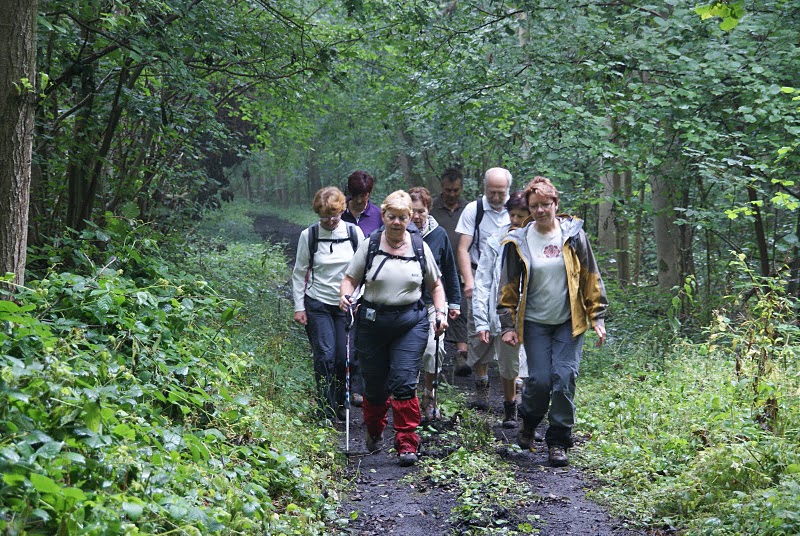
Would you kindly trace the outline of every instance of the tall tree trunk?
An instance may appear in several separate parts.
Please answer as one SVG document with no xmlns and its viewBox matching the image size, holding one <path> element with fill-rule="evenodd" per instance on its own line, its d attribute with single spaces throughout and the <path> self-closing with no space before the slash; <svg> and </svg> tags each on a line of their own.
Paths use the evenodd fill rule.
<svg viewBox="0 0 800 536">
<path fill-rule="evenodd" d="M 97 143 L 93 122 L 95 86 L 95 78 L 94 65 L 86 64 L 81 67 L 80 74 L 80 87 L 76 101 L 82 103 L 81 109 L 77 112 L 73 128 L 73 141 L 66 170 L 68 193 L 66 224 L 71 228 L 79 230 L 84 228 L 87 215 L 87 210 L 91 210 L 90 196 L 92 163 L 92 152 Z M 91 45 L 93 33 L 85 29 L 82 37 Z"/>
<path fill-rule="evenodd" d="M 800 278 L 800 249 L 797 244 L 800 243 L 800 211 L 797 211 L 795 226 L 795 235 L 798 240 L 792 247 L 792 258 L 790 266 L 790 279 L 787 291 L 789 295 L 797 297 L 800 293 L 800 282 L 798 278 Z"/>
<path fill-rule="evenodd" d="M 614 251 L 616 245 L 616 241 L 617 231 L 615 213 L 615 200 L 619 187 L 619 174 L 616 172 L 609 172 L 602 176 L 601 180 L 604 186 L 604 196 L 606 200 L 599 205 L 598 246 L 608 252 Z"/>
<path fill-rule="evenodd" d="M 626 215 L 622 209 L 624 207 L 623 203 L 627 202 L 632 197 L 632 171 L 626 170 L 621 177 L 621 188 L 623 195 L 621 203 L 615 203 L 615 209 L 614 213 L 617 231 L 616 238 L 616 256 L 618 271 L 617 278 L 623 288 L 631 282 L 631 260 L 630 249 L 629 226 L 628 220 Z"/>
<path fill-rule="evenodd" d="M 0 0 L 0 274 L 13 273 L 13 284 L 24 285 L 29 211 L 32 149 L 34 125 L 34 108 L 36 93 L 36 32 L 37 0 Z"/>
<path fill-rule="evenodd" d="M 771 267 L 769 252 L 766 238 L 766 234 L 756 191 L 753 185 L 749 184 L 747 187 L 748 200 L 750 201 L 750 207 L 753 212 L 755 237 L 760 259 L 760 270 L 762 276 L 767 277 L 771 274 Z"/>
<path fill-rule="evenodd" d="M 413 168 L 413 159 L 407 150 L 411 145 L 410 136 L 402 125 L 398 125 L 398 163 L 405 182 L 406 189 L 418 184 L 417 178 L 414 173 Z"/>
<path fill-rule="evenodd" d="M 645 198 L 645 188 L 641 187 L 639 190 L 639 202 L 635 218 L 634 229 L 635 237 L 634 242 L 633 276 L 632 280 L 634 284 L 638 284 L 641 272 L 641 263 L 643 244 L 643 235 L 644 231 L 643 226 L 643 218 Z"/>
<path fill-rule="evenodd" d="M 657 275 L 659 288 L 670 289 L 682 283 L 681 266 L 680 232 L 676 224 L 676 214 L 674 209 L 677 204 L 674 185 L 667 177 L 659 176 L 652 179 L 652 192 L 654 216 L 654 226 L 657 255 Z"/>
<path fill-rule="evenodd" d="M 316 192 L 322 187 L 320 172 L 317 153 L 313 148 L 310 148 L 308 152 L 307 165 L 307 200 L 311 201 Z M 317 145 L 316 143 L 312 145 Z"/>
</svg>

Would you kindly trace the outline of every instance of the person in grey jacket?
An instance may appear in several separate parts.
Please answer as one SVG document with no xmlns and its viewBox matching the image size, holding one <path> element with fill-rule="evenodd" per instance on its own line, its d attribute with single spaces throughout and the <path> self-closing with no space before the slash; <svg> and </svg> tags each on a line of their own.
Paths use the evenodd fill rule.
<svg viewBox="0 0 800 536">
<path fill-rule="evenodd" d="M 517 418 L 516 379 L 521 375 L 527 377 L 527 366 L 524 351 L 520 345 L 513 346 L 502 343 L 501 338 L 497 336 L 500 332 L 500 322 L 496 310 L 498 285 L 501 265 L 499 261 L 502 240 L 509 231 L 523 226 L 530 217 L 524 190 L 512 193 L 505 204 L 510 220 L 510 224 L 502 226 L 497 233 L 488 238 L 483 247 L 476 272 L 472 306 L 473 316 L 477 335 L 484 344 L 494 343 L 502 383 L 504 415 L 502 425 L 505 429 L 518 427 Z"/>
<path fill-rule="evenodd" d="M 509 233 L 503 241 L 503 262 L 498 294 L 498 310 L 504 342 L 510 345 L 524 344 L 527 356 L 529 377 L 526 383 L 520 410 L 523 422 L 517 438 L 520 448 L 529 449 L 534 439 L 535 429 L 547 413 L 549 424 L 546 434 L 550 464 L 554 466 L 568 466 L 567 450 L 572 446 L 572 429 L 575 423 L 575 391 L 583 343 L 583 335 L 591 326 L 598 338 L 597 346 L 603 345 L 606 335 L 604 320 L 608 302 L 597 264 L 583 227 L 583 221 L 576 217 L 558 213 L 559 193 L 547 177 L 535 177 L 525 188 L 532 223 Z"/>
</svg>

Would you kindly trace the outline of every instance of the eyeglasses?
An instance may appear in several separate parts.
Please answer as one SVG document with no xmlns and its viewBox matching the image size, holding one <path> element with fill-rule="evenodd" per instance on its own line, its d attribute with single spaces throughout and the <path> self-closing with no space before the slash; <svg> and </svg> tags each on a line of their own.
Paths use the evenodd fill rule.
<svg viewBox="0 0 800 536">
<path fill-rule="evenodd" d="M 320 216 L 319 221 L 325 223 L 329 223 L 335 221 L 337 221 L 341 219 L 341 213 L 339 213 L 339 214 L 331 216 L 326 216 L 324 217 Z"/>
<path fill-rule="evenodd" d="M 553 205 L 553 201 L 548 203 L 534 204 L 530 204 L 528 209 L 532 212 L 534 212 L 539 209 L 546 210 L 547 210 Z"/>
</svg>

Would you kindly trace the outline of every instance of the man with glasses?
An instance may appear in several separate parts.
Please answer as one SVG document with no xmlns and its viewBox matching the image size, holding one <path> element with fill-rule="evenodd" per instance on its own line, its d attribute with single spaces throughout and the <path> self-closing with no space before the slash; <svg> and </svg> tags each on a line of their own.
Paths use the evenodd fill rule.
<svg viewBox="0 0 800 536">
<path fill-rule="evenodd" d="M 505 204 L 508 199 L 512 181 L 512 175 L 506 168 L 495 167 L 486 171 L 484 177 L 484 194 L 479 200 L 468 203 L 461 214 L 456 229 L 458 236 L 456 256 L 460 273 L 463 280 L 463 300 L 472 300 L 475 274 L 481 251 L 487 239 L 509 224 L 510 220 Z M 474 407 L 484 410 L 489 409 L 489 386 L 488 371 L 489 363 L 496 358 L 494 341 L 492 336 L 488 342 L 483 342 L 478 336 L 471 307 L 467 314 L 468 345 L 467 364 L 471 367 L 475 377 L 476 393 L 473 402 Z M 482 203 L 483 215 L 477 229 L 475 224 L 478 211 L 478 203 Z"/>
</svg>

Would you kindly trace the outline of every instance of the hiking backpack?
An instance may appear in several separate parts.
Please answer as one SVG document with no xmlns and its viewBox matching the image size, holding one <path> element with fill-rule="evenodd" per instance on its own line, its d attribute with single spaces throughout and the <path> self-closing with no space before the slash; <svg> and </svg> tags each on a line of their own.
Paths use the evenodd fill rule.
<svg viewBox="0 0 800 536">
<path fill-rule="evenodd" d="M 419 262 L 422 272 L 424 286 L 424 278 L 426 271 L 426 260 L 424 252 L 424 241 L 420 230 L 414 229 L 409 229 L 414 255 L 413 257 L 408 257 L 390 254 L 380 250 L 380 243 L 382 227 L 370 234 L 364 273 L 361 284 L 365 284 L 367 274 L 373 263 L 375 256 L 380 255 L 385 257 L 377 269 L 372 278 L 373 282 L 382 268 L 386 260 L 391 259 L 396 259 L 409 261 L 415 259 Z"/>
<path fill-rule="evenodd" d="M 313 283 L 314 258 L 317 248 L 318 242 L 326 242 L 331 243 L 331 252 L 332 254 L 334 244 L 350 241 L 352 247 L 354 252 L 357 250 L 359 243 L 358 235 L 356 231 L 356 226 L 350 222 L 345 222 L 348 235 L 346 238 L 319 238 L 319 221 L 309 227 L 308 240 L 309 262 L 309 267 L 307 275 L 307 284 Z"/>
</svg>

